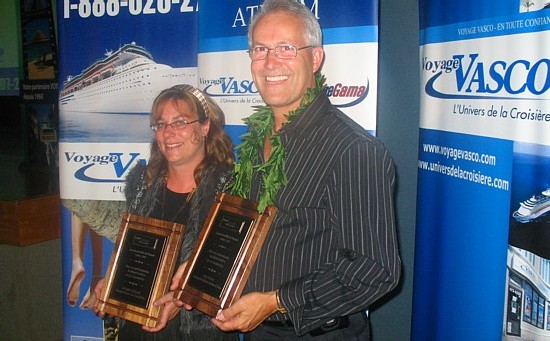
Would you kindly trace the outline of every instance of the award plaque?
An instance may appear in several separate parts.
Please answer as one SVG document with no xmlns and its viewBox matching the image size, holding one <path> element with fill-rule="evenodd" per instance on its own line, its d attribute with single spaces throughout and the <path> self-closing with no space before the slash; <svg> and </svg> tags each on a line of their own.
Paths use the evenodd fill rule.
<svg viewBox="0 0 550 341">
<path fill-rule="evenodd" d="M 220 309 L 228 307 L 240 296 L 277 211 L 276 206 L 268 206 L 263 213 L 259 213 L 255 202 L 230 195 L 226 193 L 218 193 L 194 248 L 174 296 L 204 313 L 210 316 L 214 317 Z"/>
<path fill-rule="evenodd" d="M 111 257 L 103 288 L 97 306 L 99 311 L 150 327 L 156 326 L 161 307 L 154 307 L 152 303 L 168 292 L 182 241 L 182 236 L 184 228 L 181 224 L 125 213 L 122 220 L 113 253 Z"/>
</svg>

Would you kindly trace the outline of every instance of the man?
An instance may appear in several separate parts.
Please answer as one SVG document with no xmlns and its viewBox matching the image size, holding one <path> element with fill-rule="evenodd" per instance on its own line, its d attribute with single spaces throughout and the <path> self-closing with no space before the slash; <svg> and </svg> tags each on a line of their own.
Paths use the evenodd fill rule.
<svg viewBox="0 0 550 341">
<path fill-rule="evenodd" d="M 241 330 L 247 340 L 320 338 L 330 340 L 368 339 L 369 331 L 365 310 L 397 285 L 400 275 L 400 263 L 396 238 L 393 197 L 395 178 L 393 161 L 382 143 L 330 104 L 323 87 L 323 77 L 318 73 L 324 57 L 320 27 L 314 15 L 301 3 L 291 0 L 266 0 L 250 26 L 249 37 L 251 68 L 254 82 L 267 106 L 260 109 L 248 119 L 249 133 L 239 148 L 240 163 L 236 169 L 235 187 L 240 194 L 259 201 L 261 207 L 271 203 L 278 207 L 278 212 L 256 262 L 242 296 L 230 307 L 219 312 L 213 322 L 221 330 Z"/>
</svg>

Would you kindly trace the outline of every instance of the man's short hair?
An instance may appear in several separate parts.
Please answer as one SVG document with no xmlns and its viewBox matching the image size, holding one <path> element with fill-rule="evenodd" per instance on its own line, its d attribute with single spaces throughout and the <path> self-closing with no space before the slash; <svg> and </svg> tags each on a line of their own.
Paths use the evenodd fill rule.
<svg viewBox="0 0 550 341">
<path fill-rule="evenodd" d="M 251 48 L 253 43 L 252 36 L 256 23 L 263 17 L 268 14 L 278 12 L 285 12 L 297 16 L 302 24 L 304 31 L 304 36 L 306 40 L 306 45 L 315 47 L 322 46 L 322 32 L 318 21 L 314 14 L 304 5 L 294 0 L 266 0 L 261 6 L 260 10 L 254 15 L 249 26 L 248 35 L 248 44 Z"/>
</svg>

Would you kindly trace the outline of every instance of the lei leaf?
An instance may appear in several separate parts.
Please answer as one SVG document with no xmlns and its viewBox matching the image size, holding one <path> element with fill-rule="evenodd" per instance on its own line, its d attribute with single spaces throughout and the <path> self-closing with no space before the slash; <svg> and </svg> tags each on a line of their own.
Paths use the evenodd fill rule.
<svg viewBox="0 0 550 341">
<path fill-rule="evenodd" d="M 248 198 L 254 172 L 260 173 L 261 178 L 261 188 L 258 206 L 259 212 L 263 212 L 266 206 L 273 204 L 280 188 L 288 182 L 285 169 L 286 161 L 286 152 L 278 132 L 273 133 L 273 117 L 272 110 L 267 106 L 254 106 L 254 113 L 244 120 L 249 130 L 241 136 L 243 142 L 236 147 L 238 161 L 235 165 L 233 179 L 228 187 L 230 194 L 244 198 Z M 305 109 L 305 107 L 325 88 L 325 77 L 318 72 L 315 76 L 315 87 L 307 90 L 298 108 L 287 115 L 287 124 Z M 263 163 L 259 164 L 263 150 L 265 138 L 270 139 L 272 149 L 269 159 Z"/>
</svg>

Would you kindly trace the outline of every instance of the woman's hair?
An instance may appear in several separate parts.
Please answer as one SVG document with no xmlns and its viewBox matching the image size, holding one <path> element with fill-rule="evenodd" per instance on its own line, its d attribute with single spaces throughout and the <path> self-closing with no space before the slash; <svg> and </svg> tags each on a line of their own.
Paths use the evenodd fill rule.
<svg viewBox="0 0 550 341">
<path fill-rule="evenodd" d="M 248 44 L 251 49 L 253 42 L 253 32 L 257 22 L 267 14 L 278 12 L 283 12 L 297 16 L 302 24 L 304 37 L 308 46 L 318 47 L 322 46 L 322 32 L 318 21 L 314 14 L 305 6 L 301 3 L 294 0 L 266 0 L 262 5 L 260 9 L 253 17 L 248 32 Z"/>
<path fill-rule="evenodd" d="M 233 152 L 233 148 L 231 140 L 223 128 L 225 124 L 225 118 L 222 109 L 207 95 L 190 85 L 184 84 L 180 84 L 164 90 L 155 98 L 150 115 L 150 123 L 153 124 L 161 117 L 163 109 L 167 103 L 173 103 L 176 109 L 179 109 L 183 103 L 187 104 L 191 109 L 193 113 L 196 113 L 200 124 L 205 124 L 210 121 L 208 133 L 205 139 L 205 156 L 201 163 L 197 166 L 194 172 L 195 183 L 199 184 L 203 172 L 206 168 L 214 166 L 221 166 L 232 167 L 234 159 Z M 161 172 L 167 169 L 167 163 L 166 159 L 159 148 L 155 137 L 150 146 L 150 156 L 147 168 L 147 185 L 150 186 L 155 178 L 159 176 Z"/>
</svg>

